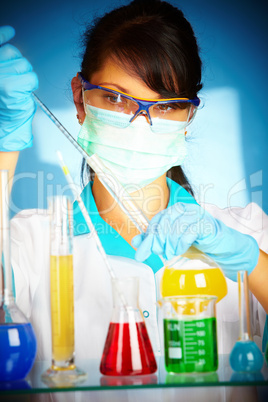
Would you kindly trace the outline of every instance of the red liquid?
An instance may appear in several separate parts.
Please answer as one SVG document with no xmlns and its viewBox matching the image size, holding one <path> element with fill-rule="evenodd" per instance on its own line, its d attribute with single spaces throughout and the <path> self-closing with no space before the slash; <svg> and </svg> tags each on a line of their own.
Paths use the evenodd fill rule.
<svg viewBox="0 0 268 402">
<path fill-rule="evenodd" d="M 100 366 L 100 370 L 102 374 L 113 376 L 138 375 L 154 373 L 157 369 L 156 363 L 150 340 L 148 336 L 147 330 L 144 322 L 137 322 L 132 324 L 128 323 L 115 323 L 111 322 L 109 328 L 104 349 Z"/>
</svg>

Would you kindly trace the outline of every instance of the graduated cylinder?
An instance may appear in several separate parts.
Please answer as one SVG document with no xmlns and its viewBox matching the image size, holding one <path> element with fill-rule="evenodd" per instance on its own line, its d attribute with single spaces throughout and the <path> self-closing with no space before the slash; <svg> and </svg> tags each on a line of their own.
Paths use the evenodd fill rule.
<svg viewBox="0 0 268 402">
<path fill-rule="evenodd" d="M 51 314 L 52 336 L 52 367 L 55 369 L 63 369 L 71 366 L 74 362 L 74 301 L 73 278 L 73 252 L 72 247 L 73 239 L 72 204 L 67 197 L 59 196 L 49 198 L 50 226 L 50 275 L 51 297 Z"/>
</svg>

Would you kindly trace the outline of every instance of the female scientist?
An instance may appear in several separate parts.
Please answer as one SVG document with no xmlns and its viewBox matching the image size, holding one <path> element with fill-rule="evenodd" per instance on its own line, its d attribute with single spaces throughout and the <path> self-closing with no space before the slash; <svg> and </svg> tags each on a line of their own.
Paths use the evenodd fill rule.
<svg viewBox="0 0 268 402">
<path fill-rule="evenodd" d="M 160 255 L 167 259 L 183 253 L 192 245 L 211 256 L 221 267 L 228 281 L 228 294 L 218 305 L 219 332 L 225 342 L 219 342 L 219 352 L 228 353 L 238 338 L 237 271 L 242 268 L 248 271 L 250 289 L 253 294 L 253 334 L 261 338 L 268 305 L 268 256 L 262 249 L 268 238 L 268 232 L 254 233 L 232 218 L 229 210 L 222 211 L 216 207 L 200 206 L 195 200 L 190 186 L 180 166 L 186 157 L 185 131 L 196 113 L 199 103 L 198 92 L 201 88 L 201 63 L 193 30 L 181 11 L 164 1 L 154 0 L 135 0 L 127 5 L 114 10 L 95 21 L 85 34 L 85 50 L 80 72 L 72 79 L 73 98 L 77 111 L 77 118 L 82 126 L 77 140 L 87 152 L 96 153 L 132 195 L 150 222 L 147 236 L 141 235 L 114 201 L 96 176 L 83 189 L 82 196 L 113 266 L 119 276 L 140 276 L 140 303 L 155 352 L 160 351 L 156 311 L 157 288 L 163 271 Z M 38 358 L 47 358 L 51 354 L 49 307 L 49 237 L 47 217 L 44 210 L 21 211 L 12 221 L 12 257 L 18 303 L 33 324 L 39 339 Z M 110 281 L 104 264 L 79 210 L 75 204 L 74 213 L 74 252 L 76 327 L 76 356 L 81 357 L 100 357 L 111 314 L 112 297 Z M 31 93 L 38 88 L 38 80 L 29 63 L 16 48 L 7 43 L 14 35 L 12 27 L 2 27 L 0 33 L 0 111 L 1 129 L 0 133 L 1 169 L 9 169 L 13 176 L 19 151 L 32 145 L 31 123 L 36 109 Z M 254 219 L 268 219 L 257 205 L 252 205 Z M 247 207 L 236 212 L 241 219 L 249 213 Z"/>
</svg>

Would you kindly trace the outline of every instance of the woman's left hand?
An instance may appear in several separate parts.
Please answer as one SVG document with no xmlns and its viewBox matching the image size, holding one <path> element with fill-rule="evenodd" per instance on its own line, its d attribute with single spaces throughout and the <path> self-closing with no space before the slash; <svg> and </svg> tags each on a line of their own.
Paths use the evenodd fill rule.
<svg viewBox="0 0 268 402">
<path fill-rule="evenodd" d="M 132 245 L 137 249 L 135 258 L 139 261 L 144 261 L 153 253 L 158 255 L 162 255 L 165 259 L 169 260 L 186 252 L 188 248 L 192 245 L 212 258 L 222 268 L 225 275 L 229 278 L 235 281 L 237 280 L 237 271 L 243 269 L 251 273 L 257 264 L 259 256 L 259 248 L 257 243 L 253 237 L 241 233 L 227 226 L 220 221 L 216 219 L 197 204 L 177 203 L 172 206 L 162 211 L 152 218 L 146 232 L 146 233 L 135 236 L 132 240 Z"/>
</svg>

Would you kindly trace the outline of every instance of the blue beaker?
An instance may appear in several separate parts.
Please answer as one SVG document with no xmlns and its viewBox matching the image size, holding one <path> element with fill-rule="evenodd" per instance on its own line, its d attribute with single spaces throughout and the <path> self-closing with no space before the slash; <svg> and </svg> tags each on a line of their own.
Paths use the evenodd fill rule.
<svg viewBox="0 0 268 402">
<path fill-rule="evenodd" d="M 1 190 L 0 197 L 0 204 L 1 208 L 0 215 L 0 254 L 1 258 L 0 283 L 0 382 L 15 381 L 24 379 L 31 369 L 36 355 L 37 345 L 36 338 L 32 326 L 27 320 L 16 304 L 13 293 L 13 281 L 10 256 L 10 235 L 9 212 L 8 170 L 0 170 L 0 186 Z"/>
</svg>

